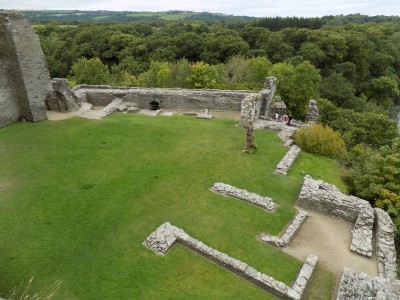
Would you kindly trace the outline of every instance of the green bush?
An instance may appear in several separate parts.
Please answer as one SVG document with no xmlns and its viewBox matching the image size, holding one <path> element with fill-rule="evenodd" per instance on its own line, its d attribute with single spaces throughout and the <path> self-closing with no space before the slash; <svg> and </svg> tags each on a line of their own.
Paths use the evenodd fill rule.
<svg viewBox="0 0 400 300">
<path fill-rule="evenodd" d="M 302 128 L 296 132 L 294 138 L 297 145 L 304 150 L 308 152 L 318 154 L 332 158 L 339 159 L 343 159 L 346 155 L 346 149 L 345 144 L 339 132 L 334 131 L 333 129 L 327 126 L 320 124 L 314 124 L 309 127 Z"/>
</svg>

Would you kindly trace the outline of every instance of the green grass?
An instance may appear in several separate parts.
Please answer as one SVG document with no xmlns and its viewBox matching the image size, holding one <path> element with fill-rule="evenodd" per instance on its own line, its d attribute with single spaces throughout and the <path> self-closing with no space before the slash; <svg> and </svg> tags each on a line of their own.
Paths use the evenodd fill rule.
<svg viewBox="0 0 400 300">
<path fill-rule="evenodd" d="M 193 15 L 197 14 L 199 13 L 195 13 L 187 12 L 188 13 L 183 12 L 177 13 L 157 12 L 137 12 L 139 13 L 135 13 L 127 14 L 127 17 L 151 17 L 156 16 L 164 20 L 169 21 L 176 21 L 183 20 Z"/>
<path fill-rule="evenodd" d="M 142 245 L 143 240 L 162 223 L 169 221 L 210 246 L 247 263 L 260 271 L 290 285 L 303 263 L 276 248 L 257 241 L 255 237 L 262 231 L 276 236 L 295 213 L 294 205 L 301 187 L 303 172 L 336 184 L 340 183 L 337 165 L 334 161 L 308 154 L 302 154 L 286 178 L 272 172 L 287 150 L 274 132 L 255 130 L 255 138 L 258 148 L 254 154 L 241 153 L 241 149 L 245 146 L 245 131 L 230 120 L 216 119 L 209 121 L 180 116 L 154 118 L 138 115 L 115 114 L 101 121 L 75 118 L 58 122 L 18 123 L 0 130 L 0 296 L 5 296 L 16 286 L 33 277 L 32 290 L 40 290 L 62 279 L 62 284 L 57 294 L 58 299 L 273 299 L 268 293 L 180 245 L 176 245 L 165 257 L 159 257 Z M 280 206 L 276 212 L 269 213 L 245 203 L 209 192 L 209 188 L 217 180 L 273 198 Z"/>
</svg>

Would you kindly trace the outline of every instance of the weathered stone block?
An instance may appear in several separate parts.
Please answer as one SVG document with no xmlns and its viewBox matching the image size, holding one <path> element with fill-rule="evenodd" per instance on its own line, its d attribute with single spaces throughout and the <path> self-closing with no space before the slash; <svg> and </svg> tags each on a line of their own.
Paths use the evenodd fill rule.
<svg viewBox="0 0 400 300">
<path fill-rule="evenodd" d="M 34 122 L 41 121 L 47 119 L 45 102 L 47 95 L 52 91 L 49 73 L 45 65 L 44 55 L 37 36 L 29 24 L 20 13 L 12 12 L 1 12 L 0 15 L 0 119 L 0 128 L 17 121 L 23 119 Z"/>
</svg>

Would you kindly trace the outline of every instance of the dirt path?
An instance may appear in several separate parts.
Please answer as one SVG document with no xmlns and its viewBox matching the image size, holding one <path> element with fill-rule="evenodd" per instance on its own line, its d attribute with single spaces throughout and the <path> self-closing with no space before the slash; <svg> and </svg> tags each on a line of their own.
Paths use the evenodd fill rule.
<svg viewBox="0 0 400 300">
<path fill-rule="evenodd" d="M 207 114 L 212 115 L 217 118 L 221 118 L 230 119 L 238 121 L 240 121 L 240 112 L 230 111 L 219 111 L 209 110 Z M 204 113 L 204 110 L 193 109 L 193 110 L 188 109 L 177 110 L 167 109 L 166 109 L 162 111 L 165 112 L 171 112 L 175 114 L 173 115 L 179 115 L 185 112 L 191 112 L 200 113 Z"/>
<path fill-rule="evenodd" d="M 211 111 L 210 109 L 209 114 L 219 118 L 232 119 L 238 121 L 240 121 L 240 112 L 222 111 Z M 74 116 L 67 113 L 65 113 L 54 111 L 47 111 L 47 116 L 48 120 L 53 121 L 63 120 L 66 119 L 74 117 Z M 173 112 L 175 116 L 176 115 L 179 115 L 186 111 L 192 111 L 198 113 L 203 113 L 203 110 L 174 110 L 166 109 L 162 112 Z M 93 109 L 94 111 L 100 110 L 105 107 L 101 106 L 94 106 Z"/>
<path fill-rule="evenodd" d="M 363 272 L 370 276 L 377 276 L 378 274 L 376 257 L 367 258 L 350 251 L 351 231 L 353 224 L 348 223 L 338 219 L 314 211 L 301 209 L 307 211 L 310 215 L 290 243 L 283 251 L 304 261 L 308 254 L 316 254 L 319 258 L 319 263 L 331 271 L 337 276 L 341 273 L 344 267 L 357 271 Z"/>
<path fill-rule="evenodd" d="M 53 121 L 57 121 L 67 119 L 74 117 L 74 116 L 67 113 L 58 112 L 54 111 L 48 111 L 46 112 L 48 120 Z"/>
</svg>

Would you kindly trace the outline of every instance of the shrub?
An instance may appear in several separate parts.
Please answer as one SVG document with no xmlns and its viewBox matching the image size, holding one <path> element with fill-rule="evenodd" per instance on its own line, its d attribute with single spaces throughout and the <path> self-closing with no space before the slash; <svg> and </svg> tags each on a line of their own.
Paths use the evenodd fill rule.
<svg viewBox="0 0 400 300">
<path fill-rule="evenodd" d="M 332 158 L 339 159 L 343 159 L 346 155 L 346 149 L 345 144 L 339 132 L 334 131 L 333 129 L 327 126 L 320 124 L 314 124 L 309 127 L 302 128 L 296 132 L 294 138 L 297 145 L 304 150 L 308 152 L 318 154 Z"/>
</svg>

